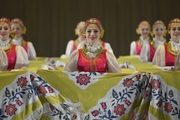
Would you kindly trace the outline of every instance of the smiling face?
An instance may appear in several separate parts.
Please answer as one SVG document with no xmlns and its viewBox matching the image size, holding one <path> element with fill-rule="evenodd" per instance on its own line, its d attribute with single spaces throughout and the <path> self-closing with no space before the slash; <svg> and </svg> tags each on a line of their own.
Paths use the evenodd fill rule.
<svg viewBox="0 0 180 120">
<path fill-rule="evenodd" d="M 143 24 L 141 25 L 140 25 L 138 29 L 139 29 L 139 32 L 141 36 L 143 39 L 147 39 L 149 37 L 150 31 L 150 27 L 148 25 L 144 24 Z"/>
<path fill-rule="evenodd" d="M 99 42 L 100 36 L 101 36 L 101 32 L 99 28 L 96 24 L 89 24 L 85 30 L 85 35 L 88 42 L 88 43 L 92 44 L 91 45 L 96 43 Z"/>
<path fill-rule="evenodd" d="M 1 22 L 0 25 L 0 39 L 4 41 L 7 40 L 8 40 L 10 33 L 11 32 L 10 27 L 7 23 L 3 22 Z"/>
<path fill-rule="evenodd" d="M 153 26 L 153 34 L 155 35 L 155 39 L 156 38 L 159 40 L 163 39 L 163 38 L 165 31 L 165 26 L 162 24 L 157 24 Z"/>
<path fill-rule="evenodd" d="M 11 30 L 15 32 L 15 38 L 20 38 L 22 36 L 23 32 L 22 27 L 17 23 L 13 23 L 11 26 Z"/>
<path fill-rule="evenodd" d="M 180 40 L 180 23 L 175 23 L 174 25 L 173 23 L 169 29 L 168 33 L 170 34 L 171 40 L 176 41 L 174 42 L 179 42 Z"/>
</svg>

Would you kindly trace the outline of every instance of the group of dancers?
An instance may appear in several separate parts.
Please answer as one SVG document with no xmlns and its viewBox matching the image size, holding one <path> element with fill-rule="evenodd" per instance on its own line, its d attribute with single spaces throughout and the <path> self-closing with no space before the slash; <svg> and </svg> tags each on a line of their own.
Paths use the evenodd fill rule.
<svg viewBox="0 0 180 120">
<path fill-rule="evenodd" d="M 121 72 L 117 60 L 109 43 L 103 41 L 104 29 L 102 25 L 100 20 L 96 18 L 90 18 L 85 21 L 79 22 L 75 30 L 76 35 L 78 35 L 78 38 L 74 40 L 70 40 L 67 45 L 65 53 L 63 56 L 69 58 L 69 60 L 63 70 L 71 72 L 75 71 L 96 72 Z M 148 21 L 144 21 L 140 22 L 136 31 L 139 35 L 139 39 L 134 41 L 130 45 L 130 56 L 136 56 L 143 62 L 150 62 L 154 65 L 162 67 L 167 66 L 174 66 L 174 65 L 178 68 L 180 59 L 179 55 L 180 47 L 180 18 L 175 18 L 170 21 L 167 30 L 165 25 L 162 20 L 157 20 L 152 26 L 152 32 L 151 27 Z M 34 47 L 32 43 L 23 39 L 23 34 L 27 33 L 26 32 L 26 28 L 23 23 L 20 19 L 16 18 L 10 21 L 8 18 L 2 17 L 4 18 L 0 18 L 0 71 L 12 70 L 13 69 L 20 69 L 24 67 L 28 67 L 29 60 L 36 60 L 36 52 Z M 170 34 L 170 40 L 166 41 L 166 34 Z M 151 40 L 150 34 L 153 39 Z"/>
</svg>

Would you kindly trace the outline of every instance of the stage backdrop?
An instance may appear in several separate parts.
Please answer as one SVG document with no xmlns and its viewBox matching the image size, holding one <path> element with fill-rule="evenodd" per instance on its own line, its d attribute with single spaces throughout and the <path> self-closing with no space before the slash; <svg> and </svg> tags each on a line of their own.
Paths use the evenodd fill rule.
<svg viewBox="0 0 180 120">
<path fill-rule="evenodd" d="M 76 39 L 74 31 L 76 24 L 80 21 L 85 20 L 91 17 L 96 17 L 101 20 L 105 30 L 105 34 L 103 40 L 110 43 L 117 58 L 120 55 L 128 55 L 130 50 L 130 42 L 139 38 L 135 31 L 140 21 L 145 20 L 149 21 L 151 25 L 157 20 L 161 20 L 165 22 L 166 26 L 170 20 L 177 17 L 180 18 L 179 10 L 180 4 L 180 0 L 0 0 L 1 9 L 0 10 L 0 17 L 7 17 L 11 19 L 18 17 L 18 18 L 22 19 L 27 28 L 27 32 L 24 38 L 29 41 L 33 42 L 38 56 L 47 56 L 52 57 L 59 56 L 65 52 L 66 46 L 68 41 L 72 39 Z M 169 34 L 166 38 L 169 39 Z"/>
</svg>

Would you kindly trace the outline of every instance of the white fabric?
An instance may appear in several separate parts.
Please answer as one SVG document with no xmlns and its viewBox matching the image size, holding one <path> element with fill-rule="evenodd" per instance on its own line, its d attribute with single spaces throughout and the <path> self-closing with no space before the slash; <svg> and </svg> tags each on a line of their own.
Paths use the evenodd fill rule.
<svg viewBox="0 0 180 120">
<path fill-rule="evenodd" d="M 113 49 L 111 47 L 110 43 L 106 42 L 104 42 L 105 44 L 104 48 L 109 51 L 113 53 Z M 82 49 L 85 43 L 86 42 L 83 42 L 77 46 L 77 49 Z"/>
<path fill-rule="evenodd" d="M 161 66 L 162 67 L 166 66 L 165 59 L 165 50 L 164 45 L 160 45 L 157 49 L 154 56 L 153 61 L 152 60 L 153 65 Z M 171 46 L 172 50 L 177 51 L 179 51 L 180 49 L 180 44 L 175 42 L 171 40 L 169 41 Z"/>
<path fill-rule="evenodd" d="M 120 72 L 119 64 L 117 62 L 116 58 L 112 52 L 108 51 L 107 50 L 106 55 L 108 70 L 107 72 Z M 73 51 L 72 55 L 70 56 L 69 60 L 64 69 L 66 71 L 70 72 L 77 71 L 78 54 L 78 50 L 74 50 L 76 51 Z"/>
<path fill-rule="evenodd" d="M 23 47 L 19 46 L 16 46 L 16 62 L 14 70 L 15 69 L 20 69 L 24 67 L 28 67 L 28 65 L 29 63 L 27 54 Z M 5 51 L 1 48 L 0 49 L 0 70 L 3 71 L 7 70 L 8 64 L 8 59 Z"/>
<path fill-rule="evenodd" d="M 130 55 L 137 55 L 136 52 L 136 41 L 132 41 L 130 45 Z M 143 47 L 144 45 L 149 43 L 149 38 L 145 39 L 144 40 L 141 36 L 139 39 L 141 42 Z"/>
<path fill-rule="evenodd" d="M 31 60 L 36 60 L 36 52 L 34 47 L 32 43 L 33 42 L 29 42 L 29 40 L 27 44 L 28 50 L 27 51 L 28 55 L 28 59 Z M 13 44 L 18 45 L 22 45 L 22 42 L 23 38 L 22 37 L 18 39 L 14 39 L 12 40 Z"/>
<path fill-rule="evenodd" d="M 145 44 L 145 46 L 144 44 L 141 50 L 140 56 L 140 60 L 143 62 L 149 62 L 150 60 L 150 45 L 149 44 Z M 153 40 L 155 44 L 156 49 L 159 45 L 163 45 L 166 41 L 165 37 L 163 40 L 163 41 L 158 40 L 154 38 L 153 39 Z"/>
</svg>

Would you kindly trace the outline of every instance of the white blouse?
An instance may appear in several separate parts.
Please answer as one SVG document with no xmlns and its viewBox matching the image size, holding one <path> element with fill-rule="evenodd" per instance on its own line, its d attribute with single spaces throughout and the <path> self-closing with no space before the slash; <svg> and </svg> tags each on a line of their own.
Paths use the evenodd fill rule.
<svg viewBox="0 0 180 120">
<path fill-rule="evenodd" d="M 136 41 L 132 41 L 130 45 L 130 55 L 137 55 L 136 52 Z M 144 39 L 141 37 L 139 38 L 142 44 L 143 47 L 144 45 L 149 43 L 149 37 L 146 39 Z"/>
<path fill-rule="evenodd" d="M 150 45 L 148 44 L 146 44 L 142 47 L 140 55 L 140 60 L 143 62 L 149 62 L 150 60 Z M 153 37 L 154 44 L 156 48 L 160 45 L 163 45 L 166 41 L 165 37 L 162 41 L 161 41 L 154 38 Z"/>
<path fill-rule="evenodd" d="M 120 69 L 118 64 L 116 58 L 113 53 L 107 50 L 106 55 L 108 70 L 108 72 L 120 72 Z M 72 72 L 74 71 L 78 71 L 77 67 L 79 52 L 78 54 L 78 49 L 74 51 L 73 51 L 71 56 L 70 56 L 69 60 L 64 69 L 66 71 Z M 89 49 L 88 50 L 93 52 L 93 51 L 98 49 L 99 48 L 101 47 L 99 46 L 97 46 L 97 48 L 90 47 L 91 46 L 87 45 L 88 47 L 85 49 Z M 88 56 L 92 58 L 96 57 L 96 56 L 94 53 L 93 55 L 88 53 L 87 54 Z"/>
<path fill-rule="evenodd" d="M 27 44 L 28 48 L 27 52 L 29 61 L 30 60 L 36 60 L 36 52 L 34 47 L 31 41 L 30 43 L 28 40 Z M 18 45 L 22 45 L 22 42 L 23 38 L 18 38 L 20 39 L 13 39 L 12 43 L 13 41 L 13 44 Z"/>
<path fill-rule="evenodd" d="M 154 64 L 152 65 L 162 66 L 160 67 L 165 67 L 166 65 L 165 60 L 166 62 L 165 57 L 165 49 L 164 45 L 160 45 L 156 50 L 152 63 Z M 180 49 L 180 43 L 177 43 L 171 40 L 169 41 L 170 43 L 170 45 L 173 51 L 179 51 Z"/>
<path fill-rule="evenodd" d="M 24 67 L 28 67 L 29 62 L 28 60 L 28 56 L 26 52 L 22 46 L 16 46 L 15 50 L 16 52 L 16 62 L 14 70 L 15 69 L 19 69 Z M 0 71 L 4 71 L 7 70 L 8 64 L 8 60 L 7 55 L 3 48 L 4 48 L 2 44 L 1 43 L 1 39 L 0 41 Z M 8 43 L 4 46 L 6 46 L 10 43 Z M 10 42 L 10 39 L 9 40 Z"/>
</svg>

